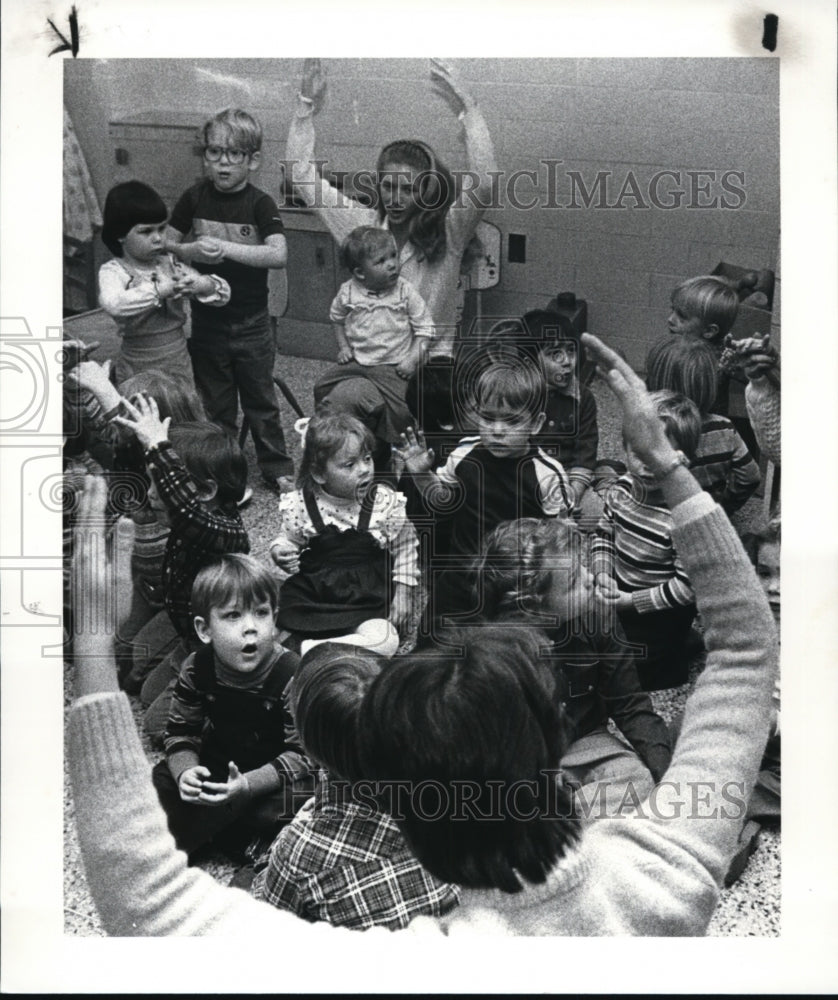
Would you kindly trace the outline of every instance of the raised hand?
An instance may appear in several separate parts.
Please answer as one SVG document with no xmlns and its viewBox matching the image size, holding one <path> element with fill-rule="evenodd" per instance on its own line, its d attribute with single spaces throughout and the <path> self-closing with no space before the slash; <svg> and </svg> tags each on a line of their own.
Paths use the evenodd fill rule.
<svg viewBox="0 0 838 1000">
<path fill-rule="evenodd" d="M 431 58 L 430 63 L 430 74 L 437 93 L 445 99 L 457 113 L 469 110 L 476 102 L 467 90 L 456 70 L 438 58 Z"/>
<path fill-rule="evenodd" d="M 158 406 L 153 398 L 139 394 L 134 401 L 124 400 L 123 406 L 127 416 L 114 416 L 113 421 L 134 433 L 137 439 L 145 450 L 168 440 L 168 430 L 171 420 L 170 416 L 160 421 Z"/>
<path fill-rule="evenodd" d="M 321 65 L 320 59 L 313 58 L 304 60 L 303 73 L 300 86 L 300 95 L 307 101 L 311 102 L 313 114 L 317 114 L 325 101 L 327 92 L 327 81 Z"/>
<path fill-rule="evenodd" d="M 413 474 L 419 474 L 430 472 L 433 467 L 433 450 L 427 448 L 423 431 L 409 427 L 400 436 L 400 443 L 395 448 L 396 452 L 404 464 L 407 471 Z"/>
</svg>

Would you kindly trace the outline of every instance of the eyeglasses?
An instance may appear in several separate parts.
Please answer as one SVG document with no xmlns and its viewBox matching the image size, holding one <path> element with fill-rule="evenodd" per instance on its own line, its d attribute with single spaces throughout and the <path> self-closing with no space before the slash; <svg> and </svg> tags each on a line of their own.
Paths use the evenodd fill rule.
<svg viewBox="0 0 838 1000">
<path fill-rule="evenodd" d="M 238 149 L 211 145 L 204 148 L 204 155 L 207 160 L 211 162 L 219 162 L 226 153 L 228 162 L 232 165 L 241 165 L 250 154 L 248 152 Z"/>
</svg>

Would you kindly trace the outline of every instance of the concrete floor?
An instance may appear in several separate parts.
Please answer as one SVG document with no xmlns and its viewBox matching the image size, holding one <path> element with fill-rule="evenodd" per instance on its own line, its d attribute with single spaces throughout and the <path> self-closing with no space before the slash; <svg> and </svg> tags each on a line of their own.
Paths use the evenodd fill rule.
<svg viewBox="0 0 838 1000">
<path fill-rule="evenodd" d="M 779 829 L 763 827 L 756 851 L 738 882 L 721 893 L 721 901 L 707 932 L 713 936 L 780 936 L 780 882 L 781 862 Z M 64 811 L 65 842 L 64 851 L 64 887 L 65 933 L 80 936 L 103 936 L 103 931 L 88 891 L 75 834 L 72 797 L 65 780 Z M 276 530 L 276 496 L 263 487 L 259 475 L 253 475 L 254 500 L 242 513 L 249 535 L 255 556 L 267 556 L 267 547 Z M 319 373 L 327 367 L 327 362 L 280 356 L 275 370 L 287 383 L 307 414 L 311 413 L 311 389 Z M 598 401 L 600 437 L 599 457 L 621 458 L 620 419 L 612 397 L 603 383 L 595 382 L 592 388 Z M 652 693 L 653 704 L 665 721 L 670 722 L 682 709 L 700 665 L 698 659 L 693 667 L 690 683 L 680 688 Z M 763 519 L 762 500 L 753 498 L 737 515 L 735 522 L 740 531 L 757 526 Z M 293 429 L 295 414 L 282 398 L 280 405 L 288 445 L 296 463 L 300 456 L 299 440 Z M 222 881 L 228 882 L 236 870 L 222 855 L 212 855 L 200 866 Z M 69 706 L 71 686 L 71 670 L 65 671 L 65 701 Z M 252 443 L 248 441 L 245 450 L 252 467 L 254 458 Z M 160 756 L 148 748 L 150 765 Z M 138 728 L 141 718 L 139 706 L 134 702 Z"/>
</svg>

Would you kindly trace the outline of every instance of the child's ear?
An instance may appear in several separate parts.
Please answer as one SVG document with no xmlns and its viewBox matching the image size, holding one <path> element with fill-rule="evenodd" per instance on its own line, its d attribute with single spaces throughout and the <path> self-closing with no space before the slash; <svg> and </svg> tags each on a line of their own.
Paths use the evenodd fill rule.
<svg viewBox="0 0 838 1000">
<path fill-rule="evenodd" d="M 717 324 L 709 324 L 704 330 L 702 334 L 703 338 L 709 341 L 715 341 L 719 336 L 719 328 Z"/>
<path fill-rule="evenodd" d="M 218 487 L 216 482 L 212 480 L 208 480 L 204 483 L 199 484 L 199 494 L 198 498 L 201 502 L 206 503 L 212 501 L 215 497 L 218 491 Z"/>
<path fill-rule="evenodd" d="M 195 631 L 201 643 L 208 645 L 212 642 L 209 632 L 208 625 L 204 618 L 200 616 L 195 616 L 193 621 Z"/>
<path fill-rule="evenodd" d="M 318 485 L 323 486 L 326 478 L 322 472 L 316 471 L 312 469 L 311 473 L 311 477 Z"/>
<path fill-rule="evenodd" d="M 261 160 L 261 155 L 260 151 L 255 151 L 250 154 L 248 166 L 249 171 L 254 171 L 259 169 Z"/>
<path fill-rule="evenodd" d="M 359 281 L 363 283 L 365 276 L 363 269 L 359 267 L 355 267 L 352 272 L 353 276 Z"/>
<path fill-rule="evenodd" d="M 535 418 L 532 424 L 531 436 L 536 436 L 542 428 L 546 419 L 546 414 L 541 411 Z"/>
</svg>

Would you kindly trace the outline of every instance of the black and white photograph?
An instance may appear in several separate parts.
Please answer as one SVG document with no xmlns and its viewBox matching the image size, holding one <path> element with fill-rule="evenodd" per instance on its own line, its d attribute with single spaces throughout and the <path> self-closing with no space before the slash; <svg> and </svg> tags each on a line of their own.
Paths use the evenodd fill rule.
<svg viewBox="0 0 838 1000">
<path fill-rule="evenodd" d="M 149 16 L 103 1 L 4 17 L 2 192 L 3 726 L 4 991 L 624 992 L 626 962 L 643 960 L 645 992 L 827 991 L 834 987 L 835 806 L 823 764 L 834 751 L 835 654 L 834 395 L 818 381 L 835 371 L 835 22 L 829 2 L 762 12 L 740 3 L 539 5 L 384 7 L 148 4 Z"/>
</svg>

